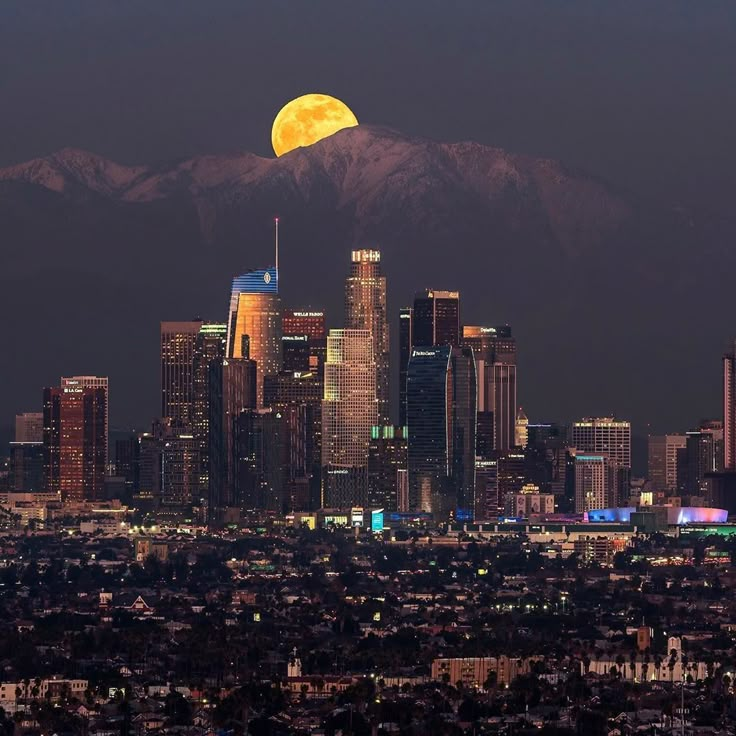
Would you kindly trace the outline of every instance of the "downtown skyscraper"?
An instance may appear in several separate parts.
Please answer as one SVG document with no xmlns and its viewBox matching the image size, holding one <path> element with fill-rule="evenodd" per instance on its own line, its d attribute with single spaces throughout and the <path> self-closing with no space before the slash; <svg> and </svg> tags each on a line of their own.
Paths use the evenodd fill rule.
<svg viewBox="0 0 736 736">
<path fill-rule="evenodd" d="M 376 388 L 379 422 L 386 425 L 389 420 L 389 331 L 387 317 L 387 294 L 386 279 L 381 270 L 381 256 L 378 250 L 363 249 L 351 251 L 351 262 L 350 273 L 345 282 L 345 328 L 351 330 L 369 330 L 371 334 L 374 360 L 376 365 Z"/>
<path fill-rule="evenodd" d="M 106 389 L 71 385 L 44 389 L 43 398 L 44 429 L 43 434 L 43 458 L 44 486 L 47 491 L 58 493 L 63 502 L 95 500 L 102 498 L 106 465 L 107 441 Z"/>
<path fill-rule="evenodd" d="M 472 348 L 476 361 L 478 376 L 478 396 L 479 430 L 482 434 L 481 447 L 486 448 L 491 447 L 498 452 L 508 450 L 516 446 L 517 391 L 516 372 L 516 344 L 509 327 L 467 326 L 463 327 L 462 343 L 464 346 Z"/>
<path fill-rule="evenodd" d="M 413 347 L 425 347 L 449 345 L 457 347 L 460 343 L 460 328 L 459 291 L 442 291 L 430 289 L 417 293 L 414 300 L 411 331 Z"/>
<path fill-rule="evenodd" d="M 431 513 L 437 521 L 446 521 L 451 518 L 464 519 L 472 518 L 475 502 L 475 464 L 477 405 L 477 395 L 475 362 L 471 349 L 444 345 L 432 347 L 415 347 L 408 366 L 407 391 L 409 500 L 410 509 Z"/>
<path fill-rule="evenodd" d="M 163 321 L 160 325 L 161 389 L 161 417 L 170 419 L 174 424 L 191 428 L 193 421 L 194 389 L 194 359 L 196 343 L 204 321 L 196 319 L 189 321 Z"/>
<path fill-rule="evenodd" d="M 282 320 L 281 303 L 278 291 L 278 269 L 274 266 L 269 268 L 250 271 L 233 279 L 229 311 L 226 354 L 228 358 L 249 358 L 255 361 L 257 366 L 256 400 L 258 409 L 263 407 L 263 376 L 277 374 L 282 369 Z"/>
<path fill-rule="evenodd" d="M 324 396 L 322 404 L 322 426 L 323 506 L 342 507 L 364 504 L 366 498 L 368 453 L 372 427 L 377 425 L 376 367 L 373 355 L 373 337 L 369 330 L 334 329 L 329 331 L 324 376 Z"/>
</svg>

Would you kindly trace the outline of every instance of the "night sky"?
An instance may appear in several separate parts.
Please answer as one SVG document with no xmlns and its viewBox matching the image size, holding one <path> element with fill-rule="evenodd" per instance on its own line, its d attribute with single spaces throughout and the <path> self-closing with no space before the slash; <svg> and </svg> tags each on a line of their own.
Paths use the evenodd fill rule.
<svg viewBox="0 0 736 736">
<path fill-rule="evenodd" d="M 4 0 L 0 9 L 0 167 L 23 161 L 72 145 L 127 163 L 162 161 L 206 153 L 246 150 L 270 156 L 270 128 L 274 115 L 287 100 L 306 92 L 326 92 L 347 101 L 362 123 L 373 123 L 442 141 L 473 140 L 517 152 L 559 159 L 646 199 L 730 217 L 736 190 L 736 3 L 727 1 L 526 0 L 459 2 L 411 0 L 396 2 L 193 0 L 86 0 Z M 712 340 L 713 353 L 698 358 L 709 365 L 697 377 L 712 383 L 710 389 L 681 387 L 687 412 L 666 414 L 685 423 L 719 411 L 719 354 L 731 335 L 724 324 L 721 343 Z M 617 347 L 630 357 L 643 347 L 635 342 Z M 686 335 L 680 347 L 668 346 L 668 355 L 688 352 Z M 652 243 L 666 259 L 667 243 Z M 649 407 L 656 425 L 658 406 Z M 15 377 L 3 375 L 5 386 Z"/>
</svg>

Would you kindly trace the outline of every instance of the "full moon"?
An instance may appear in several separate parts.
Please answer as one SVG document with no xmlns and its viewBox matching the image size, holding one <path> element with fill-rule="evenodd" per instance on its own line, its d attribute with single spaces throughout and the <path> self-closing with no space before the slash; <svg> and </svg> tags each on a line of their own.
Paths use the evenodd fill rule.
<svg viewBox="0 0 736 736">
<path fill-rule="evenodd" d="M 335 133 L 341 129 L 358 125 L 358 120 L 352 111 L 341 101 L 326 94 L 307 94 L 290 101 L 278 112 L 272 127 L 272 144 L 276 155 L 280 156 L 296 148 L 311 145 Z"/>
</svg>

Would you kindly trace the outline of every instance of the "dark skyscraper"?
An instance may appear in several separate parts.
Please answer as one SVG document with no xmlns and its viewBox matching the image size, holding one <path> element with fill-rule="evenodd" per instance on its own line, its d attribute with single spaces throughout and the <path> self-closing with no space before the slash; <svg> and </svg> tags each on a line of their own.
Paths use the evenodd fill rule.
<svg viewBox="0 0 736 736">
<path fill-rule="evenodd" d="M 408 367 L 407 394 L 409 490 L 410 504 L 413 509 L 430 512 L 438 519 L 445 520 L 452 516 L 459 519 L 472 517 L 474 504 L 475 480 L 476 418 L 477 411 L 475 363 L 471 349 L 446 346 L 428 348 L 414 348 Z"/>
<path fill-rule="evenodd" d="M 264 405 L 276 410 L 285 416 L 288 434 L 288 497 L 284 496 L 283 501 L 288 510 L 303 510 L 320 506 L 321 455 L 321 406 L 323 395 L 323 377 L 321 372 L 283 372 L 277 375 L 264 377 Z"/>
<path fill-rule="evenodd" d="M 383 426 L 374 426 L 372 430 L 369 447 L 368 468 L 368 484 L 367 505 L 372 508 L 383 508 L 389 511 L 403 511 L 402 497 L 407 483 L 407 447 L 408 433 L 406 427 Z"/>
<path fill-rule="evenodd" d="M 381 270 L 381 258 L 379 250 L 352 250 L 350 272 L 345 285 L 345 329 L 370 330 L 373 349 L 373 357 L 376 367 L 376 391 L 379 423 L 386 424 L 389 420 L 389 331 L 387 319 L 387 294 L 386 279 Z"/>
<path fill-rule="evenodd" d="M 257 410 L 253 409 L 242 411 L 235 420 L 233 443 L 235 456 L 235 473 L 238 483 L 239 504 L 241 508 L 273 511 L 279 514 L 289 510 L 289 498 L 286 494 L 289 486 L 289 433 L 288 420 L 285 413 L 271 408 Z"/>
<path fill-rule="evenodd" d="M 406 390 L 407 370 L 412 348 L 413 341 L 412 334 L 412 317 L 413 309 L 410 307 L 401 307 L 399 317 L 399 425 L 403 427 L 407 425 L 406 418 Z"/>
<path fill-rule="evenodd" d="M 491 440 L 495 451 L 505 451 L 516 445 L 515 430 L 517 407 L 516 370 L 516 343 L 508 326 L 496 327 L 464 326 L 462 342 L 464 346 L 471 347 L 476 359 L 478 378 L 478 397 L 479 415 L 479 422 L 484 448 Z M 487 435 L 492 421 L 492 440 Z"/>
<path fill-rule="evenodd" d="M 42 442 L 10 442 L 10 490 L 16 492 L 39 492 L 43 490 L 44 447 Z"/>
<path fill-rule="evenodd" d="M 59 493 L 62 501 L 96 500 L 102 498 L 104 485 L 107 445 L 106 436 L 107 418 L 106 413 L 107 399 L 105 389 L 73 386 L 44 389 L 44 484 L 47 491 Z"/>
<path fill-rule="evenodd" d="M 444 346 L 442 345 L 458 346 L 460 342 L 459 292 L 451 291 L 426 290 L 417 294 L 414 301 L 412 324 L 412 333 L 413 347 Z"/>
<path fill-rule="evenodd" d="M 193 420 L 194 382 L 194 358 L 196 341 L 203 324 L 201 320 L 179 322 L 161 322 L 160 328 L 161 348 L 161 416 L 169 418 L 175 423 L 191 427 Z"/>
</svg>

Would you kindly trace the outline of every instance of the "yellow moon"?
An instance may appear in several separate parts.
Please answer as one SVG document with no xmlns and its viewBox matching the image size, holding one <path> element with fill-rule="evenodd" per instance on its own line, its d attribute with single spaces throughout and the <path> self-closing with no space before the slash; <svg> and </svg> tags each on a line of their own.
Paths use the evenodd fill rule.
<svg viewBox="0 0 736 736">
<path fill-rule="evenodd" d="M 311 145 L 345 128 L 359 125 L 355 114 L 341 101 L 328 95 L 320 94 L 307 94 L 290 101 L 278 112 L 272 127 L 272 144 L 276 155 L 280 156 L 296 148 Z"/>
</svg>

